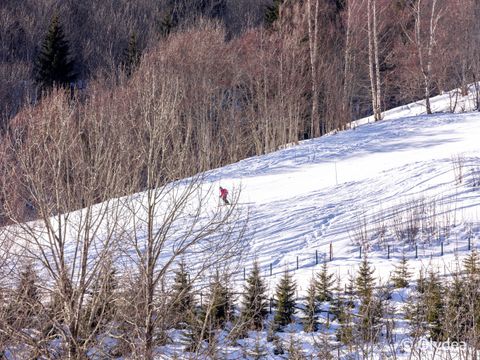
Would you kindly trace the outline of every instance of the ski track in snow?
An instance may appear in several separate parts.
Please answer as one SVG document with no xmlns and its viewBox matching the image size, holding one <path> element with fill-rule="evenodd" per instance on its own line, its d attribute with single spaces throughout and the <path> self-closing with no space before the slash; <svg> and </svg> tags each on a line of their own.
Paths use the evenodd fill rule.
<svg viewBox="0 0 480 360">
<path fill-rule="evenodd" d="M 479 221 L 480 191 L 468 185 L 469 168 L 465 168 L 466 178 L 463 184 L 455 184 L 451 157 L 462 154 L 471 168 L 480 167 L 480 113 L 463 113 L 459 114 L 437 114 L 402 118 L 360 126 L 355 129 L 303 142 L 297 146 L 242 161 L 210 172 L 208 179 L 213 183 L 220 183 L 228 188 L 242 188 L 240 202 L 248 201 L 250 214 L 249 220 L 247 270 L 255 256 L 273 283 L 284 269 L 294 270 L 303 290 L 315 269 L 315 250 L 319 252 L 321 262 L 328 254 L 331 242 L 335 258 L 330 267 L 346 281 L 346 272 L 355 272 L 359 262 L 358 245 L 352 244 L 355 234 L 365 216 L 369 228 L 383 217 L 387 223 L 395 210 L 411 201 L 435 201 L 442 212 L 452 213 L 456 225 Z M 458 242 L 466 242 L 461 237 L 456 244 L 445 240 L 445 256 L 439 257 L 439 244 L 420 247 L 418 260 L 412 259 L 412 267 L 429 266 L 430 258 L 439 266 L 452 263 L 453 249 L 462 249 Z M 386 259 L 386 251 L 373 244 L 369 256 L 384 281 L 400 255 L 397 249 L 392 252 L 390 260 Z M 269 276 L 269 265 L 272 264 L 274 276 Z M 295 270 L 297 256 L 299 257 L 299 270 Z M 410 248 L 406 254 L 413 256 Z"/>
</svg>

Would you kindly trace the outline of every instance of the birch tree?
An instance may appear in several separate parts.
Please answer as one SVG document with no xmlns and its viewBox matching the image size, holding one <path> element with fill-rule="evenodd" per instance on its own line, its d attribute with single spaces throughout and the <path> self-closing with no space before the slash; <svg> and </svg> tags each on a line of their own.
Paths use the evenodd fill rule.
<svg viewBox="0 0 480 360">
<path fill-rule="evenodd" d="M 311 83 L 311 108 L 310 137 L 313 138 L 320 135 L 320 122 L 318 105 L 319 97 L 318 72 L 319 56 L 318 48 L 319 34 L 319 23 L 318 19 L 319 13 L 319 0 L 307 0 L 307 7 L 308 29 L 310 63 Z"/>
<path fill-rule="evenodd" d="M 425 104 L 427 115 L 432 113 L 430 98 L 432 90 L 432 76 L 433 54 L 436 43 L 436 39 L 439 28 L 439 22 L 444 13 L 444 7 L 441 0 L 419 0 L 411 5 L 411 11 L 415 20 L 414 33 L 405 32 L 408 38 L 415 48 L 423 85 L 423 91 L 425 99 Z"/>
<path fill-rule="evenodd" d="M 358 19 L 355 15 L 359 13 L 363 2 L 358 0 L 348 0 L 345 4 L 345 12 L 344 16 L 345 30 L 345 41 L 343 58 L 343 74 L 342 109 L 343 116 L 345 117 L 345 124 L 349 124 L 352 117 L 352 109 L 351 107 L 352 97 L 355 93 L 355 85 L 359 77 L 356 73 L 355 68 L 355 60 L 359 46 L 358 42 L 359 28 Z"/>
<path fill-rule="evenodd" d="M 381 83 L 380 72 L 378 27 L 377 23 L 378 19 L 376 4 L 378 0 L 367 0 L 367 23 L 368 41 L 369 73 L 371 92 L 373 112 L 375 121 L 378 121 L 382 119 L 382 109 L 381 100 L 382 102 Z"/>
</svg>

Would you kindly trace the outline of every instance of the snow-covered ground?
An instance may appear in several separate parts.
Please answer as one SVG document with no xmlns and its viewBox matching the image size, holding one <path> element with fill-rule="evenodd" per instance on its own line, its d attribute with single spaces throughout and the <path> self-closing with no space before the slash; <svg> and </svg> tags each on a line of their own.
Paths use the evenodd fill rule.
<svg viewBox="0 0 480 360">
<path fill-rule="evenodd" d="M 354 129 L 303 142 L 299 145 L 263 156 L 250 158 L 209 173 L 209 180 L 231 189 L 241 188 L 240 203 L 245 203 L 249 210 L 249 222 L 248 245 L 251 258 L 256 257 L 273 285 L 277 277 L 286 268 L 294 270 L 301 289 L 305 289 L 312 274 L 320 265 L 316 266 L 316 251 L 321 264 L 323 257 L 330 258 L 330 243 L 333 251 L 333 261 L 329 262 L 330 269 L 346 281 L 348 272 L 355 272 L 360 261 L 360 244 L 367 253 L 377 271 L 377 275 L 385 281 L 394 265 L 403 252 L 411 259 L 411 266 L 418 269 L 434 265 L 443 271 L 454 269 L 457 253 L 460 257 L 467 252 L 469 232 L 471 248 L 480 246 L 480 187 L 475 186 L 480 170 L 480 113 L 437 113 L 433 115 L 404 116 L 406 106 L 386 112 L 386 120 L 359 126 Z M 417 235 L 410 244 L 402 244 L 396 237 L 402 229 L 400 223 L 407 227 L 407 218 L 415 212 L 425 221 L 417 226 L 426 228 L 429 221 L 435 229 Z M 449 111 L 450 101 L 446 94 L 431 100 L 437 111 Z M 463 177 L 462 182 L 456 181 L 454 167 L 458 162 L 453 159 L 460 159 Z M 421 106 L 409 106 L 421 112 Z M 444 255 L 440 257 L 442 241 Z M 274 273 L 270 277 L 270 263 Z M 390 260 L 387 252 L 390 245 Z M 418 243 L 416 251 L 413 242 Z M 409 115 L 417 115 L 410 110 Z M 299 267 L 296 271 L 298 257 Z"/>
</svg>

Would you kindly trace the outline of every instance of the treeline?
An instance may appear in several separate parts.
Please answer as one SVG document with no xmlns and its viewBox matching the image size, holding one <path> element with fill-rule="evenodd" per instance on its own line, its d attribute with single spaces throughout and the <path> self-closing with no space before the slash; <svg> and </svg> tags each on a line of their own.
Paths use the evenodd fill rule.
<svg viewBox="0 0 480 360">
<path fill-rule="evenodd" d="M 59 2 L 50 0 L 34 1 L 5 0 L 0 3 L 0 120 L 3 125 L 17 113 L 25 101 L 33 101 L 38 97 L 39 93 L 35 83 L 34 64 L 53 16 L 58 16 L 71 46 L 71 54 L 75 62 L 75 71 L 80 81 L 77 86 L 87 86 L 88 80 L 104 76 L 113 76 L 121 66 L 124 56 L 124 52 L 132 35 L 136 35 L 140 50 L 148 49 L 172 31 L 188 26 L 201 17 L 216 19 L 226 25 L 229 36 L 234 36 L 250 26 L 255 26 L 263 21 L 264 1 L 242 0 L 164 0 L 156 1 L 144 0 L 132 2 L 128 1 L 84 1 L 80 4 L 75 1 L 63 1 Z"/>
<path fill-rule="evenodd" d="M 287 88 L 282 91 L 282 102 L 293 97 L 298 103 L 303 128 L 298 131 L 297 138 L 318 136 L 354 118 L 374 112 L 377 119 L 381 118 L 381 110 L 455 88 L 466 90 L 466 85 L 478 79 L 479 4 L 475 1 L 417 0 L 274 0 L 255 1 L 249 0 L 175 0 L 123 2 L 84 2 L 80 5 L 71 1 L 58 3 L 47 1 L 36 2 L 9 0 L 0 3 L 0 105 L 3 127 L 17 113 L 25 102 L 35 102 L 40 95 L 34 67 L 53 16 L 58 16 L 70 46 L 71 56 L 75 63 L 76 87 L 89 89 L 90 80 L 109 77 L 111 87 L 116 85 L 119 71 L 124 69 L 125 57 L 133 36 L 140 53 L 158 51 L 166 37 L 177 32 L 196 31 L 207 18 L 217 21 L 224 30 L 225 47 L 247 51 L 249 63 L 268 57 L 275 59 L 278 64 L 261 63 L 255 70 L 272 79 L 272 72 Z M 237 77 L 256 75 L 249 69 L 236 68 Z M 289 78 L 291 62 L 295 62 L 295 81 Z M 270 44 L 252 43 L 251 37 L 260 37 Z M 237 87 L 229 87 L 227 92 L 235 92 Z"/>
</svg>

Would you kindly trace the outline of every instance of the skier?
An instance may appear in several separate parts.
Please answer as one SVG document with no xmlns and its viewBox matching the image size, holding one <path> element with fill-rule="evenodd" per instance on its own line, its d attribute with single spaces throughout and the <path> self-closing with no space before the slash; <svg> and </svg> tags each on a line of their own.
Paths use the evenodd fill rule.
<svg viewBox="0 0 480 360">
<path fill-rule="evenodd" d="M 230 204 L 228 200 L 227 199 L 228 194 L 228 190 L 224 188 L 223 189 L 220 185 L 219 189 L 220 191 L 220 197 L 224 202 L 227 206 L 228 205 Z"/>
</svg>

